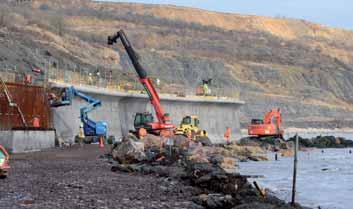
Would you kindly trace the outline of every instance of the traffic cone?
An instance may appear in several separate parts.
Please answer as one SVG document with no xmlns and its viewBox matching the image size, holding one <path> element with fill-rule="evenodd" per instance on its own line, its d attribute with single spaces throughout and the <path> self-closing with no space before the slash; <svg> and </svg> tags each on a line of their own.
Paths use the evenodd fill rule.
<svg viewBox="0 0 353 209">
<path fill-rule="evenodd" d="M 104 140 L 102 135 L 100 138 L 99 144 L 99 148 L 104 148 Z"/>
</svg>

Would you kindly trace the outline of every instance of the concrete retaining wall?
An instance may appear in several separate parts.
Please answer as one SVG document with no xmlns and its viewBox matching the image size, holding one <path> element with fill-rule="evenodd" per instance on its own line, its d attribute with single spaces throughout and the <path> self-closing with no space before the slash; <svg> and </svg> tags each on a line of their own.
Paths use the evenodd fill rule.
<svg viewBox="0 0 353 209">
<path fill-rule="evenodd" d="M 0 144 L 4 146 L 9 152 L 16 153 L 29 152 L 34 151 L 38 151 L 44 149 L 51 148 L 55 146 L 55 131 L 51 130 L 52 131 L 43 131 L 21 130 L 12 130 L 10 131 L 0 131 Z"/>
<path fill-rule="evenodd" d="M 240 138 L 240 126 L 238 113 L 240 106 L 245 103 L 238 101 L 222 100 L 195 98 L 183 98 L 171 96 L 161 96 L 162 105 L 171 116 L 173 120 L 172 122 L 177 125 L 185 115 L 198 115 L 200 119 L 200 126 L 209 132 L 210 138 L 215 142 L 220 142 L 224 141 L 223 136 L 227 126 L 232 129 L 233 139 Z M 129 130 L 133 130 L 133 120 L 136 112 L 140 112 L 147 111 L 154 112 L 153 108 L 150 103 L 146 95 L 116 92 L 113 93 L 108 91 L 86 87 L 75 87 L 79 90 L 101 100 L 103 105 L 90 113 L 88 116 L 96 120 L 108 121 L 108 135 L 113 135 L 118 138 L 128 133 Z M 72 105 L 64 107 L 54 108 L 52 110 L 54 126 L 56 130 L 57 135 L 68 141 L 72 141 L 74 137 L 78 132 L 80 123 L 79 114 L 80 107 L 88 104 L 76 97 Z M 60 87 L 66 87 L 65 85 L 53 84 Z"/>
</svg>

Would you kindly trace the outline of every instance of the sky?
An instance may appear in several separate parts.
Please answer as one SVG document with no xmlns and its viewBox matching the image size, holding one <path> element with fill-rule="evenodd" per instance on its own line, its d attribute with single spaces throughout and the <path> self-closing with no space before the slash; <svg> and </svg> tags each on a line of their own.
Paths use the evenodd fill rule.
<svg viewBox="0 0 353 209">
<path fill-rule="evenodd" d="M 303 19 L 329 26 L 353 30 L 353 0 L 111 0 L 109 1 L 124 2 L 136 2 L 141 3 L 164 4 L 168 4 L 198 8 L 214 11 L 235 13 L 255 15 L 277 17 L 279 16 L 299 19 Z"/>
</svg>

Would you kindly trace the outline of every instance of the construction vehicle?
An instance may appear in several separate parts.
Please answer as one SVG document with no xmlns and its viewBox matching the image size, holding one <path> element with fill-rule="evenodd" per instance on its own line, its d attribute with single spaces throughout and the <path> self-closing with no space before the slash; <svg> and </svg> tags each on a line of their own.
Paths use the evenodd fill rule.
<svg viewBox="0 0 353 209">
<path fill-rule="evenodd" d="M 199 96 L 211 96 L 211 91 L 210 87 L 212 80 L 213 79 L 210 79 L 206 80 L 202 80 L 202 84 L 197 87 L 196 91 L 196 95 Z"/>
<path fill-rule="evenodd" d="M 281 111 L 278 107 L 278 109 L 273 109 L 265 114 L 264 119 L 252 119 L 251 123 L 248 127 L 248 135 L 252 136 L 263 137 L 273 136 L 274 137 L 283 138 L 284 131 L 281 129 L 282 121 Z"/>
<path fill-rule="evenodd" d="M 120 30 L 114 35 L 108 37 L 108 45 L 112 45 L 117 42 L 118 39 L 120 39 L 132 63 L 139 78 L 140 82 L 143 86 L 148 95 L 149 99 L 151 103 L 154 108 L 156 115 L 158 121 L 154 121 L 153 115 L 149 112 L 137 113 L 135 114 L 134 125 L 135 130 L 134 133 L 140 136 L 143 132 L 145 135 L 145 131 L 154 135 L 169 136 L 173 135 L 175 127 L 171 122 L 169 114 L 165 112 L 160 102 L 159 96 L 156 90 L 153 85 L 152 80 L 147 76 L 147 72 L 141 65 L 137 54 L 130 43 L 124 31 Z"/>
<path fill-rule="evenodd" d="M 3 146 L 0 145 L 0 178 L 5 178 L 7 177 L 8 169 L 10 168 L 9 163 L 9 155 L 8 153 Z"/>
<path fill-rule="evenodd" d="M 192 115 L 190 116 L 185 116 L 182 120 L 179 126 L 178 128 L 177 126 L 176 133 L 178 135 L 185 135 L 189 137 L 193 138 L 198 136 L 207 137 L 208 135 L 207 131 L 200 129 L 199 126 L 200 120 L 199 122 L 198 116 Z"/>
<path fill-rule="evenodd" d="M 96 108 L 101 106 L 102 104 L 100 100 L 92 98 L 92 97 L 85 94 L 77 90 L 72 86 L 67 88 L 65 87 L 61 93 L 61 98 L 51 100 L 51 107 L 56 107 L 67 106 L 71 105 L 74 97 L 78 97 L 84 100 L 89 103 L 88 105 L 80 108 L 80 119 L 83 126 L 84 133 L 85 137 L 85 142 L 89 143 L 92 142 L 98 142 L 101 137 L 106 138 L 107 134 L 107 122 L 103 121 L 94 121 L 88 117 L 88 113 L 92 111 Z"/>
<path fill-rule="evenodd" d="M 208 146 L 212 145 L 212 143 L 210 139 L 208 137 L 208 132 L 199 128 L 200 120 L 199 122 L 198 116 L 192 115 L 190 116 L 185 116 L 182 120 L 180 124 L 177 128 L 175 132 L 176 135 L 183 135 L 192 140 L 197 142 L 201 142 L 204 145 Z"/>
</svg>

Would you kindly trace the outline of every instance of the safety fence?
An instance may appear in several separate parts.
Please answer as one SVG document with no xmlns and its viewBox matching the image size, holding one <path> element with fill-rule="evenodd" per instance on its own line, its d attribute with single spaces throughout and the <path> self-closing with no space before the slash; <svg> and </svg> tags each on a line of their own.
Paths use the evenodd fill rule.
<svg viewBox="0 0 353 209">
<path fill-rule="evenodd" d="M 103 71 L 98 73 L 96 72 L 91 73 L 83 71 L 68 71 L 57 69 L 51 69 L 49 72 L 49 79 L 51 82 L 64 83 L 69 83 L 73 85 L 78 85 L 93 86 L 107 89 L 112 91 L 135 92 L 140 93 L 144 93 L 143 86 L 139 82 L 136 75 L 131 76 L 127 79 L 121 79 L 113 78 L 110 72 Z M 182 97 L 188 97 L 201 96 L 197 94 L 197 87 L 185 87 L 185 85 L 173 83 L 168 83 L 161 81 L 156 77 L 151 77 L 157 90 L 162 94 L 171 94 Z M 239 99 L 239 92 L 234 88 L 218 88 L 211 85 L 210 88 L 211 92 L 208 98 L 211 99 L 214 97 L 214 99 L 222 98 L 225 99 Z"/>
<path fill-rule="evenodd" d="M 52 82 L 70 84 L 76 86 L 89 86 L 103 88 L 106 90 L 111 91 L 138 93 L 144 93 L 143 87 L 139 82 L 136 75 L 134 74 L 129 75 L 123 79 L 118 78 L 113 76 L 111 71 L 103 70 L 97 70 L 92 72 L 80 69 L 67 70 L 51 67 L 48 69 L 30 73 L 30 78 L 25 74 L 12 69 L 1 70 L 0 73 L 1 78 L 6 82 L 24 83 L 29 79 L 30 79 L 33 84 L 40 86 L 45 86 Z M 239 92 L 234 88 L 220 88 L 210 85 L 210 93 L 207 97 L 199 93 L 196 89 L 201 87 L 197 86 L 186 87 L 187 85 L 163 82 L 156 77 L 151 77 L 152 81 L 153 81 L 158 92 L 165 94 L 175 95 L 179 97 L 203 97 L 206 99 L 239 99 Z"/>
</svg>

